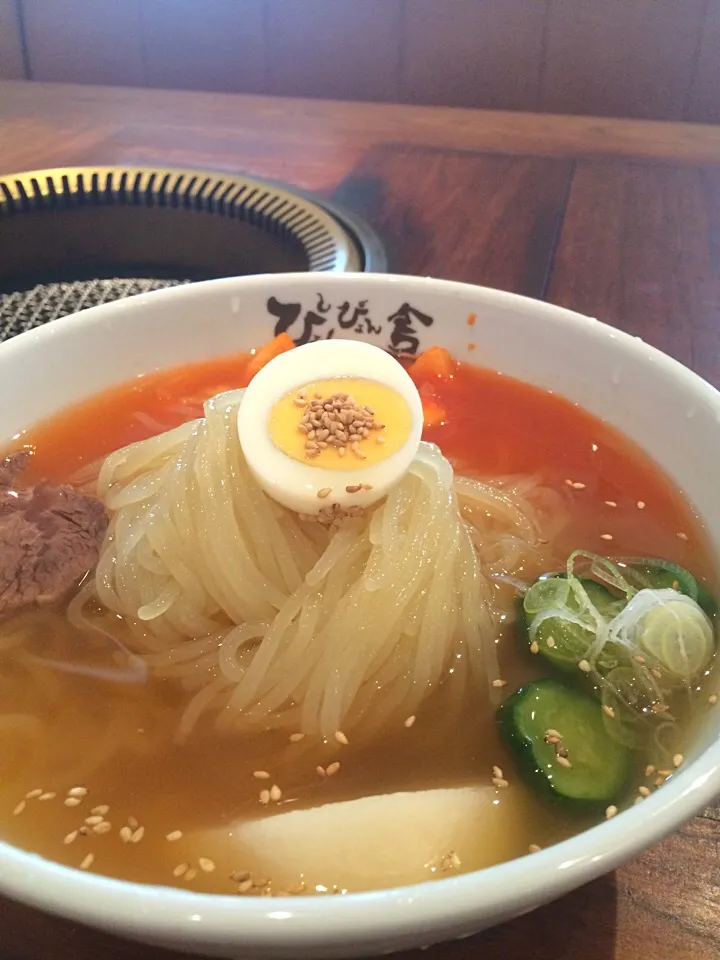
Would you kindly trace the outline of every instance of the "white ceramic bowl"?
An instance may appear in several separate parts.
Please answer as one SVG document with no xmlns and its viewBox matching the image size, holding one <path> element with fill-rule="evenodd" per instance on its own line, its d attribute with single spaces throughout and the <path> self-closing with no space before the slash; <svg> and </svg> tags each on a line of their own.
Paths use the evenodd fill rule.
<svg viewBox="0 0 720 960">
<path fill-rule="evenodd" d="M 113 384 L 155 369 L 250 348 L 271 338 L 280 314 L 292 336 L 352 336 L 410 351 L 439 343 L 457 356 L 559 392 L 617 427 L 640 444 L 683 487 L 708 528 L 716 554 L 720 551 L 720 503 L 717 496 L 717 451 L 720 447 L 720 394 L 684 367 L 637 339 L 569 311 L 502 292 L 430 279 L 364 275 L 282 275 L 215 281 L 159 292 L 95 308 L 20 336 L 0 346 L 0 439 L 7 438 L 66 405 Z M 612 820 L 535 855 L 471 874 L 411 887 L 331 898 L 254 899 L 198 895 L 174 889 L 129 884 L 74 871 L 0 843 L 0 891 L 36 907 L 135 939 L 218 957 L 303 958 L 365 956 L 464 936 L 532 909 L 610 870 L 676 828 L 720 793 L 720 744 L 717 729 L 709 730 L 682 771 L 641 805 Z"/>
</svg>

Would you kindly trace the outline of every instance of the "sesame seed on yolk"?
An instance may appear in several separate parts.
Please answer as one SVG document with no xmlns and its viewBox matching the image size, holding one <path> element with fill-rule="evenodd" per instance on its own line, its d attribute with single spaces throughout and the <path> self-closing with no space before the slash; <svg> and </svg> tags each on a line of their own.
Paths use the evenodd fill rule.
<svg viewBox="0 0 720 960">
<path fill-rule="evenodd" d="M 333 470 L 357 470 L 360 459 L 365 468 L 389 458 L 405 444 L 412 428 L 412 416 L 405 399 L 397 392 L 383 383 L 357 378 L 338 378 L 310 383 L 285 395 L 272 407 L 268 427 L 270 436 L 276 447 L 288 456 L 306 464 Z M 321 401 L 329 403 L 337 395 L 348 397 L 347 402 L 372 413 L 372 420 L 375 425 L 365 436 L 356 434 L 351 437 L 348 428 L 343 431 L 346 438 L 344 455 L 339 454 L 339 446 L 333 443 L 334 430 L 324 423 L 314 428 L 312 442 L 320 438 L 320 445 L 311 457 L 307 455 L 308 429 L 300 429 L 309 404 Z M 323 411 L 331 421 L 336 421 L 338 411 Z"/>
</svg>

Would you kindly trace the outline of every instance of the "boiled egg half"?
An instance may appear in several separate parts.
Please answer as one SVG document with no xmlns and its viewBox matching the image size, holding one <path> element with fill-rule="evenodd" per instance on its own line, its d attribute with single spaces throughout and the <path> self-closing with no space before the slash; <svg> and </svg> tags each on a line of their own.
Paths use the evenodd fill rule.
<svg viewBox="0 0 720 960">
<path fill-rule="evenodd" d="M 417 452 L 421 439 L 423 416 L 421 400 L 413 382 L 400 363 L 381 349 L 364 342 L 334 339 L 313 342 L 288 351 L 274 358 L 256 374 L 245 391 L 238 413 L 239 440 L 249 468 L 264 491 L 277 502 L 300 514 L 333 518 L 364 509 L 382 498 L 404 475 Z"/>
</svg>

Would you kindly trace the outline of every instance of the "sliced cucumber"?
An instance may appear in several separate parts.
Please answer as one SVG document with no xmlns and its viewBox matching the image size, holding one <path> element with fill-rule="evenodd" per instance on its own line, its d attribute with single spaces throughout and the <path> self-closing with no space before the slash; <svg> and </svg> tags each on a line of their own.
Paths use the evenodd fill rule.
<svg viewBox="0 0 720 960">
<path fill-rule="evenodd" d="M 576 672 L 580 661 L 586 657 L 586 652 L 595 639 L 595 624 L 582 608 L 570 586 L 566 574 L 559 573 L 541 577 L 527 592 L 523 601 L 523 621 L 519 634 L 526 635 L 529 644 L 532 632 L 540 654 L 556 668 L 565 672 Z M 591 578 L 578 578 L 589 600 L 605 620 L 611 620 L 625 605 L 625 599 L 617 597 L 605 587 Z M 614 645 L 606 645 L 595 665 L 600 672 L 606 672 L 615 668 L 623 661 L 622 651 Z M 538 615 L 544 615 L 533 632 L 531 628 Z M 558 616 L 546 616 L 546 611 L 558 611 Z M 567 611 L 569 617 L 560 616 L 561 611 Z"/>
<path fill-rule="evenodd" d="M 718 611 L 717 602 L 707 588 L 685 569 L 678 565 L 666 560 L 651 558 L 626 560 L 622 570 L 623 575 L 630 585 L 637 589 L 649 588 L 654 589 L 674 589 L 694 600 L 710 618 L 715 617 Z"/>
<path fill-rule="evenodd" d="M 611 592 L 607 587 L 590 577 L 579 576 L 575 578 L 581 583 L 591 601 L 601 614 L 608 620 L 613 618 L 625 604 L 625 597 L 619 597 Z M 546 574 L 540 577 L 538 582 L 542 582 L 553 578 L 567 581 L 568 577 L 564 571 L 552 574 Z"/>
<path fill-rule="evenodd" d="M 581 809 L 618 802 L 627 786 L 632 772 L 632 754 L 627 748 L 612 738 L 605 729 L 601 705 L 594 699 L 581 693 L 558 680 L 544 679 L 529 684 L 521 688 L 499 708 L 498 717 L 501 734 L 516 758 L 520 774 L 529 784 L 547 795 Z M 563 737 L 561 744 L 545 742 L 549 731 L 555 731 Z M 566 750 L 569 766 L 560 761 Z"/>
</svg>

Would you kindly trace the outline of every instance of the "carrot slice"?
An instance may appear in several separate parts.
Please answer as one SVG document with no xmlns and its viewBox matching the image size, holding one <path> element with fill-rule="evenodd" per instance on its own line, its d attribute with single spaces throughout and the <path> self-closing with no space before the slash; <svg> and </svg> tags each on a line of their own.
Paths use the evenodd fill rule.
<svg viewBox="0 0 720 960">
<path fill-rule="evenodd" d="M 286 333 L 282 333 L 266 344 L 257 350 L 247 367 L 246 373 L 248 380 L 250 379 L 271 360 L 283 353 L 296 347 L 291 337 Z"/>
<path fill-rule="evenodd" d="M 448 378 L 454 375 L 455 369 L 455 362 L 449 352 L 444 348 L 433 346 L 421 354 L 410 369 L 411 377 L 428 378 L 432 377 L 441 378 Z"/>
</svg>

